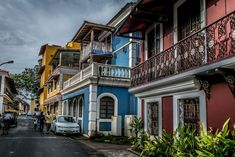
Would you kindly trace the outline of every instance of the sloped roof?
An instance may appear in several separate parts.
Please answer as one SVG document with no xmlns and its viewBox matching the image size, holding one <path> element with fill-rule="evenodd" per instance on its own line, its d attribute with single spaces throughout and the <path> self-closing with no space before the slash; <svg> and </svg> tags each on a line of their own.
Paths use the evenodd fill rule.
<svg viewBox="0 0 235 157">
<path fill-rule="evenodd" d="M 76 42 L 80 42 L 79 43 L 83 40 L 85 40 L 89 41 L 89 37 L 91 37 L 86 35 L 89 34 L 91 30 L 95 30 L 94 36 L 96 36 L 93 38 L 98 38 L 98 37 L 102 32 L 107 31 L 114 31 L 115 29 L 115 28 L 110 26 L 94 23 L 86 21 L 84 21 L 84 22 L 75 35 L 72 40 L 72 41 Z"/>
<path fill-rule="evenodd" d="M 152 24 L 156 22 L 164 22 L 168 20 L 167 13 L 169 10 L 168 8 L 172 6 L 172 4 L 171 6 L 173 0 L 140 0 L 133 8 L 130 14 L 124 21 L 117 31 L 117 35 L 129 33 L 133 32 L 142 31 L 144 30 Z"/>
</svg>

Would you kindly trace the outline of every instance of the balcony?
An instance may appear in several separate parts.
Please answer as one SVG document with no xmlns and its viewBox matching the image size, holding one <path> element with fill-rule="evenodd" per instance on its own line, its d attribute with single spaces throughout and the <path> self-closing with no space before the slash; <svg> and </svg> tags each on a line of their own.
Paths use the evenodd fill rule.
<svg viewBox="0 0 235 157">
<path fill-rule="evenodd" d="M 64 83 L 64 89 L 65 89 L 76 84 L 85 80 L 89 78 L 95 78 L 112 79 L 112 78 L 118 81 L 124 80 L 126 81 L 130 80 L 130 68 L 128 67 L 119 66 L 104 64 L 96 63 L 92 63 L 91 65 L 86 68 L 82 70 L 74 76 L 65 82 Z"/>
<path fill-rule="evenodd" d="M 92 53 L 92 55 L 107 55 L 111 54 L 112 50 L 111 44 L 102 42 L 93 41 L 91 45 L 91 41 L 89 44 L 85 45 L 83 45 L 82 53 L 81 56 L 81 60 L 85 60 L 83 59 L 89 58 L 87 57 L 91 54 L 89 53 Z"/>
<path fill-rule="evenodd" d="M 178 74 L 191 70 L 227 59 L 235 56 L 235 12 L 233 12 L 218 20 L 197 32 L 182 40 L 177 43 L 171 47 L 161 52 L 135 67 L 131 71 L 131 88 L 147 84 L 151 82 L 155 81 Z"/>
</svg>

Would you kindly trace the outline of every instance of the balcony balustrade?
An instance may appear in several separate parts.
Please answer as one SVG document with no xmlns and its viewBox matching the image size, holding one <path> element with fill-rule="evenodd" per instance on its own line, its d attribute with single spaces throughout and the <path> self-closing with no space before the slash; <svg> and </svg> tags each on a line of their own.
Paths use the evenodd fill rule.
<svg viewBox="0 0 235 157">
<path fill-rule="evenodd" d="M 91 47 L 91 43 L 87 44 L 88 45 L 83 45 L 83 47 L 81 57 L 83 59 L 89 56 L 90 53 L 102 55 L 103 54 L 108 54 L 112 52 L 111 44 L 102 42 L 98 42 L 94 41 L 93 40 L 92 45 Z"/>
<path fill-rule="evenodd" d="M 92 63 L 91 65 L 86 68 L 82 70 L 77 74 L 75 75 L 71 78 L 65 82 L 64 83 L 64 89 L 65 89 L 86 79 L 90 77 L 94 77 L 111 78 L 128 79 L 130 79 L 130 69 L 129 67 L 119 66 L 104 64 L 96 63 Z"/>
<path fill-rule="evenodd" d="M 180 41 L 174 45 L 150 58 L 144 62 L 135 67 L 131 71 L 131 88 L 136 87 L 145 84 L 167 77 L 174 75 L 197 68 L 203 66 L 207 65 L 235 56 L 235 11 L 229 14 L 209 25 L 197 32 Z"/>
</svg>

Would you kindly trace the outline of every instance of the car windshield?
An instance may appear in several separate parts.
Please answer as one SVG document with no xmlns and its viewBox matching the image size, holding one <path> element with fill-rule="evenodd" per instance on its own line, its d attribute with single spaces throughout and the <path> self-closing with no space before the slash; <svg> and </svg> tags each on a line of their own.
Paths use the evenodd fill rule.
<svg viewBox="0 0 235 157">
<path fill-rule="evenodd" d="M 65 123 L 69 123 L 67 122 L 71 123 L 74 123 L 75 121 L 73 117 L 69 117 L 61 116 L 59 117 L 58 118 L 58 122 Z"/>
</svg>

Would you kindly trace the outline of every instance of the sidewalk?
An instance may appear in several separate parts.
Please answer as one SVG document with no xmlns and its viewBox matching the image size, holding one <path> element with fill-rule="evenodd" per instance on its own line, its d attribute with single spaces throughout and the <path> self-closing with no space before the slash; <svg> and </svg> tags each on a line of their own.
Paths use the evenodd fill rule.
<svg viewBox="0 0 235 157">
<path fill-rule="evenodd" d="M 130 148 L 130 145 L 120 145 L 112 144 L 108 143 L 94 142 L 84 137 L 79 137 L 81 138 L 72 138 L 75 140 L 99 152 L 103 153 L 105 157 L 138 157 L 138 156 L 134 154 L 127 150 Z"/>
</svg>

